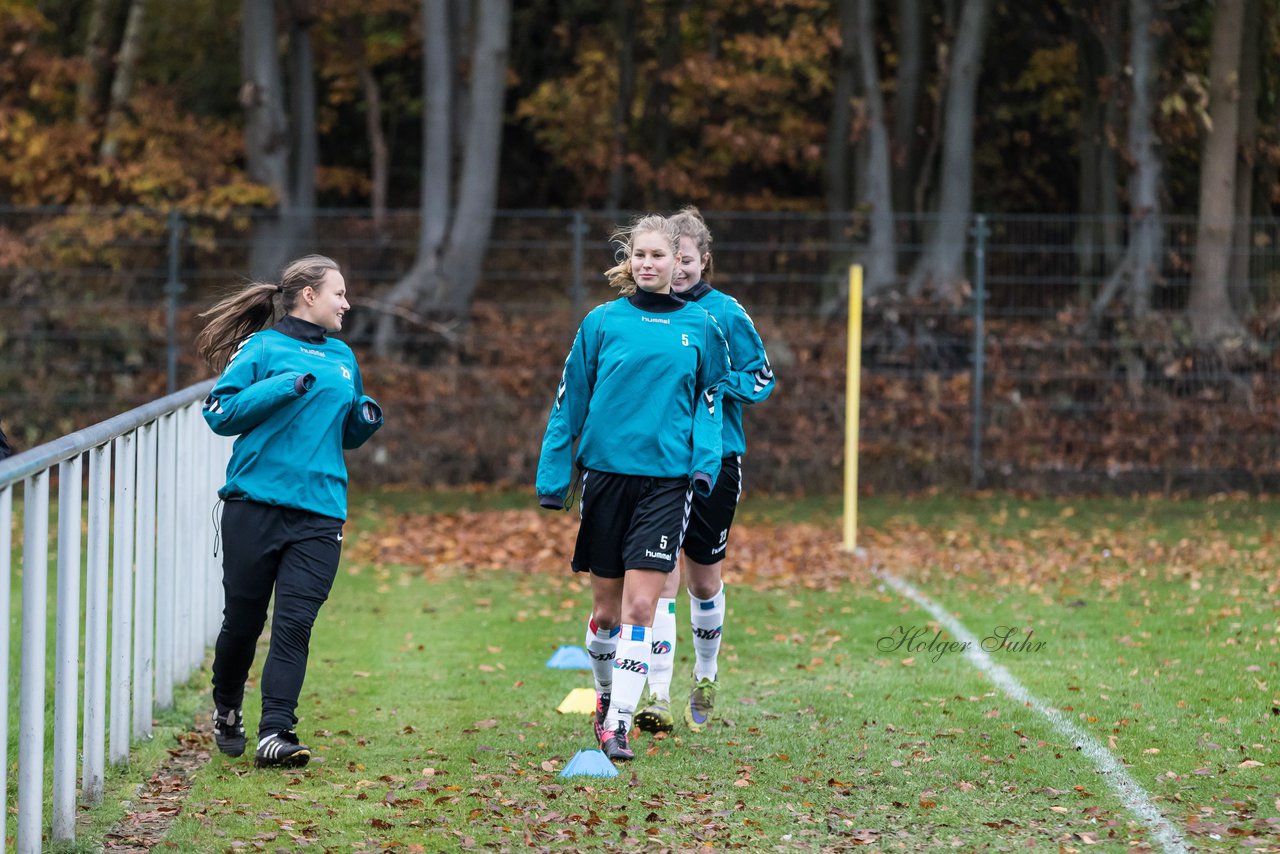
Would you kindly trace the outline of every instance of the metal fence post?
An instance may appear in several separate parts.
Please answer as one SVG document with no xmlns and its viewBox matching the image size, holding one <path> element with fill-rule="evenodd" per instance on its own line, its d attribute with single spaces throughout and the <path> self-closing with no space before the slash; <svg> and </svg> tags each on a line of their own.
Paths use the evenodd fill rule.
<svg viewBox="0 0 1280 854">
<path fill-rule="evenodd" d="M 12 561 L 13 547 L 13 487 L 0 487 L 0 613 L 9 613 L 10 579 L 13 569 Z M 0 703 L 0 802 L 9 804 L 9 702 Z M 9 685 L 9 631 L 0 631 L 0 685 Z"/>
<path fill-rule="evenodd" d="M 87 578 L 85 592 L 86 619 L 84 669 L 83 753 L 81 797 L 85 803 L 95 804 L 101 801 L 104 787 L 107 692 L 108 594 L 112 446 L 109 442 L 89 450 L 89 513 Z"/>
<path fill-rule="evenodd" d="M 113 538 L 114 550 L 111 577 L 111 631 L 109 733 L 108 757 L 112 764 L 128 763 L 130 743 L 131 698 L 133 574 L 135 525 L 134 516 L 136 461 L 136 434 L 128 433 L 115 439 L 115 488 Z"/>
<path fill-rule="evenodd" d="M 137 563 L 134 605 L 133 677 L 134 695 L 132 735 L 135 739 L 150 737 L 152 732 L 153 690 L 153 668 L 156 530 L 156 448 L 157 426 L 152 422 L 140 428 L 137 441 L 137 504 L 136 525 Z"/>
<path fill-rule="evenodd" d="M 971 475 L 972 489 L 980 489 L 984 480 L 982 443 L 983 425 L 982 411 L 985 361 L 985 284 L 986 240 L 990 233 L 985 214 L 977 214 L 974 229 L 975 244 L 974 255 L 974 310 L 973 355 L 971 394 L 972 448 Z"/>
<path fill-rule="evenodd" d="M 202 631 L 197 625 L 202 591 L 184 585 L 178 607 L 179 619 L 183 621 L 185 642 L 181 681 L 185 682 L 199 665 L 203 658 L 203 642 Z M 184 475 L 179 484 L 180 525 L 177 542 L 194 546 L 197 539 L 195 487 L 189 474 L 190 469 L 184 468 Z M 187 407 L 179 411 L 182 422 L 178 457 L 187 467 L 195 464 L 197 441 L 193 420 L 193 408 Z"/>
<path fill-rule="evenodd" d="M 583 316 L 585 299 L 584 272 L 584 237 L 589 230 L 581 211 L 574 211 L 573 220 L 568 229 L 572 236 L 572 247 L 573 265 L 570 294 L 575 323 L 580 322 Z"/>
<path fill-rule="evenodd" d="M 45 682 L 47 616 L 49 472 L 44 470 L 26 479 L 22 512 L 24 517 L 20 702 L 19 772 L 17 850 L 22 854 L 37 854 L 43 850 L 42 842 L 44 794 Z"/>
<path fill-rule="evenodd" d="M 181 242 L 183 225 L 181 216 L 177 210 L 170 210 L 168 220 L 168 278 L 165 290 L 166 297 L 167 361 L 167 393 L 172 394 L 177 390 L 177 368 L 178 348 L 176 324 L 179 297 L 184 289 L 179 279 Z"/>
<path fill-rule="evenodd" d="M 11 606 L 12 488 L 7 485 L 0 488 L 0 614 L 10 615 Z M 6 686 L 6 702 L 0 704 L 0 750 L 0 793 L 4 793 L 6 808 L 8 803 L 8 763 L 9 706 L 8 697 L 9 674 L 10 632 L 0 630 L 0 685 Z"/>
<path fill-rule="evenodd" d="M 176 546 L 176 433 L 179 414 L 169 413 L 158 419 L 156 552 L 154 610 L 155 617 L 154 652 L 154 703 L 160 709 L 170 709 L 174 703 L 173 689 L 175 678 L 174 664 L 177 644 L 174 605 Z"/>
<path fill-rule="evenodd" d="M 52 833 L 55 840 L 74 841 L 76 812 L 76 764 L 78 752 L 79 626 L 80 616 L 82 455 L 59 464 L 56 638 L 56 651 L 53 764 Z"/>
</svg>

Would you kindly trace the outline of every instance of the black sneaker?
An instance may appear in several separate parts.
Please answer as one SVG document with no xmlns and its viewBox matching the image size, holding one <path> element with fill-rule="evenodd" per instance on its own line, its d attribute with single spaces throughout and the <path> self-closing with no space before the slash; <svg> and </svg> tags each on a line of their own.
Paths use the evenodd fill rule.
<svg viewBox="0 0 1280 854">
<path fill-rule="evenodd" d="M 246 745 L 246 738 L 241 710 L 237 708 L 222 709 L 216 708 L 212 716 L 215 743 L 222 754 L 234 757 L 239 757 L 244 753 Z"/>
<path fill-rule="evenodd" d="M 258 744 L 254 759 L 256 767 L 301 767 L 306 765 L 311 757 L 309 748 L 300 744 L 297 734 L 292 731 L 283 731 L 262 737 Z"/>
<path fill-rule="evenodd" d="M 600 742 L 600 748 L 607 758 L 614 762 L 629 761 L 634 758 L 634 753 L 629 747 L 627 737 L 627 728 L 621 723 L 615 731 L 606 731 Z"/>
<path fill-rule="evenodd" d="M 610 692 L 597 692 L 597 701 L 594 722 L 594 729 L 597 741 L 601 741 L 605 733 L 603 727 L 606 716 L 609 708 L 611 697 Z"/>
</svg>

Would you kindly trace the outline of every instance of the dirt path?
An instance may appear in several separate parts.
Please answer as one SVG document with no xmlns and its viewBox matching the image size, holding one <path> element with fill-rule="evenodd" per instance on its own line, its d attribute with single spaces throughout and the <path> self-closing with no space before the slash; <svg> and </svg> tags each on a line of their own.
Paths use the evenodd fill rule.
<svg viewBox="0 0 1280 854">
<path fill-rule="evenodd" d="M 208 720 L 200 720 L 196 730 L 178 735 L 176 746 L 169 749 L 169 757 L 151 777 L 140 785 L 130 810 L 122 820 L 103 837 L 103 850 L 111 852 L 148 852 L 160 846 L 169 828 L 180 813 L 184 802 L 191 788 L 194 773 L 210 759 L 211 735 Z"/>
</svg>

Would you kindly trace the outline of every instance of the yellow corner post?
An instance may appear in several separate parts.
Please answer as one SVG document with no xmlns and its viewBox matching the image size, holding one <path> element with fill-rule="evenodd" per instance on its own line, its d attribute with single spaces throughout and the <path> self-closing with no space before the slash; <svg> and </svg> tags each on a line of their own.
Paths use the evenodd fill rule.
<svg viewBox="0 0 1280 854">
<path fill-rule="evenodd" d="M 856 550 L 859 422 L 862 320 L 862 265 L 851 265 L 849 272 L 845 438 L 843 537 L 843 549 L 851 553 Z"/>
</svg>

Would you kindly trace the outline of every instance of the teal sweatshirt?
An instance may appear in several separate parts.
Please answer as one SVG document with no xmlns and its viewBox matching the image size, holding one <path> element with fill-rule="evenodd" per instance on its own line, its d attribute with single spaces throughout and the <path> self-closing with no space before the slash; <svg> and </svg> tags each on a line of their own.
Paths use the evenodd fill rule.
<svg viewBox="0 0 1280 854">
<path fill-rule="evenodd" d="M 245 499 L 345 520 L 347 513 L 347 473 L 342 449 L 357 449 L 383 425 L 382 410 L 364 391 L 362 379 L 354 354 L 344 342 L 326 336 L 322 327 L 289 315 L 274 326 L 244 340 L 204 403 L 203 417 L 216 434 L 237 437 L 227 469 L 227 483 L 218 493 L 225 500 Z"/>
<path fill-rule="evenodd" d="M 726 339 L 732 366 L 724 385 L 723 452 L 725 456 L 745 454 L 746 444 L 742 420 L 744 404 L 754 404 L 766 400 L 774 389 L 776 382 L 764 345 L 749 315 L 736 299 L 713 288 L 704 280 L 678 296 L 703 308 L 716 320 Z"/>
<path fill-rule="evenodd" d="M 720 472 L 722 418 L 721 387 L 728 373 L 728 354 L 724 337 L 711 316 L 698 306 L 670 296 L 641 293 L 596 307 L 583 320 L 566 361 L 562 377 L 548 421 L 537 472 L 536 491 L 545 507 L 563 500 L 570 486 L 572 445 L 578 440 L 576 462 L 580 468 L 626 475 L 672 478 L 688 476 L 699 493 L 707 493 Z"/>
</svg>

